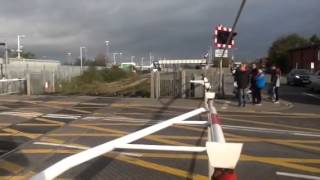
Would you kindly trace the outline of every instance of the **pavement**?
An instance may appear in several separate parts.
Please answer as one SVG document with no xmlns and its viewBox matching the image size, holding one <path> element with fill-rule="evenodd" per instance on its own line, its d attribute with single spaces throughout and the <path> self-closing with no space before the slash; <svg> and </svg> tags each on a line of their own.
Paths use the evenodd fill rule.
<svg viewBox="0 0 320 180">
<path fill-rule="evenodd" d="M 135 98 L 119 98 L 76 96 L 0 96 L 0 179 L 26 179 L 64 158 L 88 148 L 98 145 L 189 111 L 202 105 L 202 99 L 191 100 L 162 98 L 158 100 Z M 217 99 L 215 103 L 223 123 L 223 129 L 227 142 L 242 142 L 244 146 L 240 161 L 236 169 L 239 179 L 258 179 L 262 180 L 279 179 L 313 179 L 320 178 L 320 114 L 319 110 L 320 100 L 318 94 L 310 94 L 302 88 L 283 86 L 280 90 L 282 99 L 280 104 L 273 104 L 266 96 L 262 106 L 249 105 L 245 108 L 237 106 L 236 100 L 230 96 L 225 100 Z M 206 153 L 183 153 L 160 151 L 116 150 L 78 166 L 62 174 L 58 179 L 200 179 L 207 179 L 208 170 Z M 207 133 L 205 126 L 175 125 L 166 129 L 146 137 L 133 143 L 140 144 L 176 145 L 185 146 L 205 146 Z M 206 114 L 191 118 L 190 120 L 206 120 Z"/>
</svg>

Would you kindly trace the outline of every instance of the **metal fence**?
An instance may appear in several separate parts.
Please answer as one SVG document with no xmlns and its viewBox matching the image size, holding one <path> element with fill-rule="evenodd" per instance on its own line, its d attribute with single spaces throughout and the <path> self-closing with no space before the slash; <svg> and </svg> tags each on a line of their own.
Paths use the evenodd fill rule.
<svg viewBox="0 0 320 180">
<path fill-rule="evenodd" d="M 0 95 L 17 94 L 25 94 L 27 90 L 26 87 L 27 87 L 26 80 L 24 79 L 1 79 L 0 82 Z"/>
<path fill-rule="evenodd" d="M 201 80 L 204 76 L 208 77 L 209 81 L 212 85 L 212 90 L 217 92 L 218 84 L 218 73 L 219 73 L 217 68 L 211 68 L 206 70 L 200 69 L 196 70 L 192 69 L 184 69 L 174 72 L 152 72 L 151 77 L 151 98 L 168 97 L 194 98 L 204 98 L 204 88 L 200 85 L 195 85 L 190 83 L 191 80 Z"/>
<path fill-rule="evenodd" d="M 24 79 L 31 82 L 27 83 L 30 85 L 29 93 L 34 95 L 46 93 L 51 93 L 56 91 L 56 87 L 60 85 L 58 84 L 63 81 L 70 81 L 74 77 L 81 75 L 81 68 L 78 66 L 68 66 L 60 65 L 60 63 L 51 62 L 47 62 L 42 62 L 17 62 L 10 64 L 6 66 L 4 75 L 8 79 Z M 83 67 L 83 71 L 87 69 L 87 67 Z"/>
</svg>

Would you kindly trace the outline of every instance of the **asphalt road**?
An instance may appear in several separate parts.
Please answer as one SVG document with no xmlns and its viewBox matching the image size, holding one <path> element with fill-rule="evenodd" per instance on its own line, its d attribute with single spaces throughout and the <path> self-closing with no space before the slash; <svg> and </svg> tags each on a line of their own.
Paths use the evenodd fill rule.
<svg viewBox="0 0 320 180">
<path fill-rule="evenodd" d="M 63 158 L 81 151 L 86 148 L 95 146 L 186 112 L 192 109 L 182 102 L 180 108 L 176 103 L 173 108 L 174 100 L 160 108 L 141 100 L 139 104 L 128 99 L 89 97 L 35 96 L 2 96 L 0 100 L 0 179 L 26 179 Z M 244 142 L 244 148 L 236 170 L 239 179 L 258 179 L 262 180 L 279 179 L 320 179 L 320 95 L 307 92 L 302 88 L 282 86 L 280 91 L 282 99 L 290 102 L 294 105 L 290 108 L 276 110 L 266 106 L 264 111 L 247 111 L 254 108 L 250 106 L 236 111 L 234 107 L 220 112 L 223 123 L 223 128 L 227 142 Z M 70 170 L 59 177 L 65 179 L 207 179 L 208 170 L 206 153 L 178 153 L 162 151 L 117 150 L 85 163 Z M 173 125 L 173 126 L 133 143 L 192 146 L 204 146 L 206 141 L 206 128 L 202 126 Z M 192 118 L 191 120 L 206 120 L 206 114 Z M 237 104 L 232 100 L 230 104 Z"/>
</svg>

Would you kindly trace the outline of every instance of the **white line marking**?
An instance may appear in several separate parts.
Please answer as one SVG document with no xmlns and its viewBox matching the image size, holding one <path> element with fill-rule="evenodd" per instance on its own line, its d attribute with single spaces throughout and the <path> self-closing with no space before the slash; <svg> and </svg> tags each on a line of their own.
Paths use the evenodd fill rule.
<svg viewBox="0 0 320 180">
<path fill-rule="evenodd" d="M 119 154 L 122 155 L 129 156 L 138 157 L 142 157 L 143 155 L 144 154 L 134 153 L 127 153 L 123 152 Z"/>
<path fill-rule="evenodd" d="M 124 149 L 142 150 L 148 150 L 165 151 L 172 151 L 189 152 L 201 152 L 206 151 L 207 148 L 206 147 L 202 147 L 184 146 L 180 146 L 162 145 L 154 145 L 136 144 L 124 144 L 122 145 L 116 145 L 115 148 Z"/>
<path fill-rule="evenodd" d="M 307 93 L 303 93 L 304 95 L 312 97 L 318 99 L 320 99 L 320 97 L 314 94 Z"/>
<path fill-rule="evenodd" d="M 301 136 L 307 136 L 320 137 L 320 134 L 310 132 L 296 131 L 283 130 L 277 129 L 257 128 L 255 127 L 239 126 L 223 125 L 221 126 L 225 129 L 237 130 L 242 131 L 248 131 L 264 133 L 282 134 L 292 135 Z"/>
<path fill-rule="evenodd" d="M 78 115 L 72 115 L 58 114 L 47 114 L 42 116 L 43 117 L 51 118 L 64 119 L 78 119 L 82 117 Z"/>
<path fill-rule="evenodd" d="M 40 142 L 35 142 L 32 144 L 41 145 L 52 146 L 59 147 L 63 147 L 76 149 L 85 150 L 89 149 L 88 147 L 80 146 L 69 145 L 61 144 L 52 143 Z M 122 155 L 137 157 L 142 157 L 143 155 L 144 154 L 133 153 L 129 153 L 123 152 L 119 154 Z"/>
<path fill-rule="evenodd" d="M 320 180 L 320 177 L 316 176 L 305 175 L 301 174 L 292 173 L 282 172 L 276 172 L 277 175 L 281 176 L 285 176 L 299 178 L 305 179 L 316 180 Z"/>
<path fill-rule="evenodd" d="M 181 121 L 183 122 L 178 122 L 174 124 L 180 124 L 195 125 L 204 125 L 208 124 L 208 121 Z"/>
</svg>

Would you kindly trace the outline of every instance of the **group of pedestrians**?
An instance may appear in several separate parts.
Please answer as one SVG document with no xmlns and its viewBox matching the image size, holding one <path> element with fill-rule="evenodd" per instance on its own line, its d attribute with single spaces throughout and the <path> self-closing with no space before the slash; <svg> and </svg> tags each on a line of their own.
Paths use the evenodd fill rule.
<svg viewBox="0 0 320 180">
<path fill-rule="evenodd" d="M 241 64 L 239 68 L 237 68 L 234 72 L 234 77 L 237 87 L 237 95 L 239 104 L 237 105 L 244 107 L 245 107 L 249 100 L 250 99 L 252 99 L 252 103 L 255 105 L 260 106 L 262 105 L 262 94 L 261 96 L 262 91 L 266 86 L 266 78 L 264 73 L 261 68 L 260 70 L 254 63 L 250 69 L 249 68 L 246 64 Z M 279 103 L 279 92 L 281 72 L 279 68 L 272 66 L 271 75 L 270 90 L 271 88 L 272 99 L 274 103 Z"/>
</svg>

